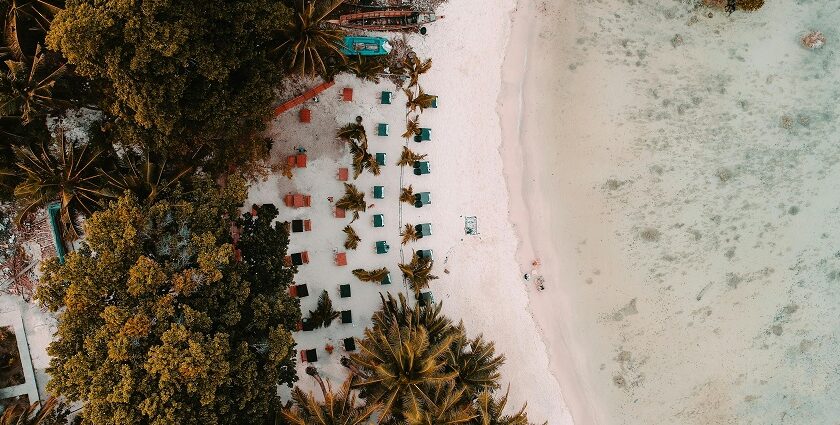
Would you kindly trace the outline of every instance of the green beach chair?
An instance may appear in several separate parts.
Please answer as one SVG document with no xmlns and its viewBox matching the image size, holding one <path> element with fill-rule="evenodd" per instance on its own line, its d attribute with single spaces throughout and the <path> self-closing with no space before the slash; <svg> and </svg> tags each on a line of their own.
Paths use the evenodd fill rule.
<svg viewBox="0 0 840 425">
<path fill-rule="evenodd" d="M 375 154 L 376 160 L 380 167 L 381 166 L 385 166 L 386 164 L 386 154 L 382 152 L 380 152 Z"/>
<path fill-rule="evenodd" d="M 351 310 L 345 310 L 341 312 L 341 322 L 344 324 L 352 324 L 352 317 Z"/>
<path fill-rule="evenodd" d="M 377 127 L 377 135 L 382 137 L 390 135 L 389 134 L 389 125 L 386 123 L 379 123 Z"/>
<path fill-rule="evenodd" d="M 374 186 L 373 193 L 374 198 L 377 199 L 384 199 L 384 186 Z"/>
<path fill-rule="evenodd" d="M 424 224 L 419 224 L 415 226 L 415 229 L 418 236 L 418 239 L 421 238 L 429 236 L 432 234 L 432 230 L 431 225 L 430 223 L 422 223 Z"/>
<path fill-rule="evenodd" d="M 388 285 L 392 283 L 391 275 L 390 272 L 381 280 L 381 284 L 384 285 Z"/>
<path fill-rule="evenodd" d="M 388 91 L 382 91 L 381 94 L 381 104 L 387 104 L 385 105 L 391 104 L 392 100 L 392 93 Z"/>
<path fill-rule="evenodd" d="M 351 288 L 349 284 L 344 284 L 340 285 L 340 297 L 343 298 L 347 298 L 351 297 Z"/>
<path fill-rule="evenodd" d="M 414 138 L 415 142 L 431 141 L 431 129 L 427 128 L 421 128 L 420 130 L 420 134 L 415 136 Z"/>
<path fill-rule="evenodd" d="M 416 255 L 421 259 L 426 259 L 433 260 L 433 252 L 430 248 L 425 250 L 418 250 L 416 251 Z"/>
<path fill-rule="evenodd" d="M 377 254 L 385 254 L 389 252 L 390 247 L 387 243 L 386 241 L 377 241 L 375 245 L 376 245 L 376 250 Z"/>
<path fill-rule="evenodd" d="M 435 302 L 432 293 L 427 291 L 428 292 L 423 292 L 419 295 L 418 300 L 419 305 L 422 307 L 433 304 Z"/>
<path fill-rule="evenodd" d="M 375 228 L 379 228 L 384 227 L 384 215 L 382 214 L 377 214 L 373 216 L 373 225 Z"/>
<path fill-rule="evenodd" d="M 422 207 L 431 203 L 430 196 L 430 192 L 421 192 L 414 195 L 415 197 L 415 207 L 418 208 Z"/>
<path fill-rule="evenodd" d="M 414 173 L 415 175 L 419 175 L 430 174 L 430 166 L 428 161 L 417 161 L 414 165 Z"/>
</svg>

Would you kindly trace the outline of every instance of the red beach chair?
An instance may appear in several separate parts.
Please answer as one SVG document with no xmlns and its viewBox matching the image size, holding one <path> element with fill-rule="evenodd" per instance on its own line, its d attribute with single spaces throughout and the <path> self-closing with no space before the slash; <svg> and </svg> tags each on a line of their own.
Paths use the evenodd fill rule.
<svg viewBox="0 0 840 425">
<path fill-rule="evenodd" d="M 306 219 L 305 221 L 304 219 L 304 231 L 310 231 L 312 230 L 311 225 L 311 221 L 310 219 Z"/>
<path fill-rule="evenodd" d="M 299 121 L 302 123 L 310 123 L 311 121 L 311 111 L 308 109 L 304 108 L 300 110 L 299 117 Z"/>
<path fill-rule="evenodd" d="M 343 101 L 348 102 L 352 102 L 353 98 L 353 89 L 351 88 L 347 87 L 343 89 L 342 93 L 342 97 Z"/>
<path fill-rule="evenodd" d="M 307 164 L 307 155 L 305 154 L 298 154 L 296 157 L 296 166 L 300 168 L 306 168 Z"/>
<path fill-rule="evenodd" d="M 304 264 L 308 264 L 309 262 L 309 258 L 308 251 L 304 251 L 301 253 L 302 261 Z"/>
<path fill-rule="evenodd" d="M 291 193 L 284 196 L 284 204 L 289 207 L 293 207 L 294 205 L 294 195 L 291 194 Z"/>
<path fill-rule="evenodd" d="M 348 168 L 339 168 L 338 173 L 338 180 L 341 181 L 347 181 L 349 178 L 349 172 Z"/>
<path fill-rule="evenodd" d="M 347 264 L 347 258 L 346 253 L 342 252 L 343 253 L 337 253 L 335 257 L 335 262 L 337 266 L 346 266 Z"/>
<path fill-rule="evenodd" d="M 345 218 L 346 216 L 346 212 L 344 209 L 340 208 L 335 208 L 335 217 L 338 218 Z"/>
</svg>

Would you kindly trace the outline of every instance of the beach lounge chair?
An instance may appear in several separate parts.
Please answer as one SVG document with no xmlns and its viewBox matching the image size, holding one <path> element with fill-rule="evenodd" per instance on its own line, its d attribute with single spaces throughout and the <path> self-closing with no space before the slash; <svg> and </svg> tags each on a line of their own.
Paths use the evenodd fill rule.
<svg viewBox="0 0 840 425">
<path fill-rule="evenodd" d="M 389 91 L 382 91 L 380 101 L 381 99 L 381 104 L 391 104 L 392 100 L 392 93 Z"/>
<path fill-rule="evenodd" d="M 381 166 L 385 166 L 386 162 L 386 154 L 381 152 L 375 154 L 376 160 L 380 167 Z"/>
<path fill-rule="evenodd" d="M 387 285 L 392 283 L 391 275 L 390 272 L 386 274 L 381 281 L 382 286 L 383 285 Z"/>
<path fill-rule="evenodd" d="M 434 303 L 434 299 L 432 293 L 427 291 L 428 292 L 422 292 L 418 297 L 418 302 L 421 307 L 422 307 L 433 304 Z"/>
<path fill-rule="evenodd" d="M 383 199 L 384 197 L 384 186 L 374 186 L 373 191 L 373 197 L 376 199 Z"/>
<path fill-rule="evenodd" d="M 351 324 L 352 322 L 352 317 L 351 310 L 345 310 L 341 312 L 341 320 L 343 324 Z"/>
<path fill-rule="evenodd" d="M 296 266 L 305 264 L 309 263 L 308 251 L 304 251 L 299 253 L 295 253 L 285 257 L 286 259 L 287 265 L 292 265 Z"/>
<path fill-rule="evenodd" d="M 429 128 L 421 128 L 420 130 L 420 134 L 414 136 L 415 143 L 416 142 L 431 141 L 431 129 Z"/>
<path fill-rule="evenodd" d="M 302 319 L 302 320 L 298 325 L 298 330 L 302 331 L 307 332 L 314 330 L 314 326 L 313 325 L 309 319 Z"/>
<path fill-rule="evenodd" d="M 385 227 L 384 226 L 384 215 L 382 214 L 377 214 L 373 216 L 373 226 L 377 228 Z"/>
<path fill-rule="evenodd" d="M 339 168 L 338 173 L 338 180 L 341 181 L 348 181 L 349 177 L 349 169 L 347 168 Z"/>
<path fill-rule="evenodd" d="M 415 229 L 419 238 L 421 238 L 429 236 L 432 234 L 431 225 L 430 223 L 422 223 L 424 224 L 419 224 L 415 226 Z"/>
<path fill-rule="evenodd" d="M 438 98 L 439 97 L 435 96 L 432 101 L 431 104 L 431 108 L 435 108 L 434 109 L 438 108 Z"/>
<path fill-rule="evenodd" d="M 307 350 L 302 350 L 301 353 L 301 360 L 304 362 L 308 362 L 310 363 L 317 362 L 318 358 L 316 349 L 311 349 Z"/>
<path fill-rule="evenodd" d="M 377 254 L 384 254 L 389 252 L 390 247 L 387 243 L 386 241 L 377 241 L 375 245 Z"/>
<path fill-rule="evenodd" d="M 339 286 L 340 297 L 343 298 L 347 298 L 351 297 L 351 288 L 349 284 L 343 284 Z"/>
<path fill-rule="evenodd" d="M 352 102 L 353 98 L 353 89 L 348 87 L 344 87 L 342 91 L 342 100 L 345 102 Z"/>
<path fill-rule="evenodd" d="M 346 266 L 347 264 L 347 258 L 346 253 L 342 252 L 341 253 L 337 253 L 335 256 L 335 264 L 338 266 Z"/>
<path fill-rule="evenodd" d="M 296 166 L 299 168 L 306 168 L 307 164 L 307 155 L 303 153 L 300 153 L 296 155 Z"/>
<path fill-rule="evenodd" d="M 352 337 L 348 337 L 343 340 L 344 346 L 345 351 L 355 351 L 356 349 L 355 339 Z"/>
<path fill-rule="evenodd" d="M 422 207 L 431 203 L 430 196 L 430 192 L 422 192 L 415 194 L 415 207 L 418 208 Z"/>
<path fill-rule="evenodd" d="M 415 175 L 419 175 L 430 174 L 430 166 L 428 161 L 417 161 L 414 165 L 414 173 Z"/>
<path fill-rule="evenodd" d="M 417 257 L 423 259 L 427 259 L 432 260 L 433 258 L 433 252 L 430 248 L 425 250 L 417 250 L 416 253 Z"/>
<path fill-rule="evenodd" d="M 390 135 L 389 134 L 389 125 L 386 123 L 379 123 L 377 127 L 377 135 L 382 137 Z"/>
<path fill-rule="evenodd" d="M 346 216 L 346 212 L 344 209 L 336 207 L 335 209 L 335 213 L 334 213 L 336 218 L 345 218 Z"/>
<path fill-rule="evenodd" d="M 305 297 L 309 295 L 308 288 L 306 284 L 301 284 L 299 285 L 294 285 L 290 287 L 290 294 L 295 297 L 300 298 L 301 298 Z"/>
<path fill-rule="evenodd" d="M 307 109 L 308 108 L 304 108 L 300 110 L 299 115 L 299 121 L 302 123 L 310 123 L 311 121 L 311 110 Z"/>
<path fill-rule="evenodd" d="M 298 219 L 291 222 L 291 231 L 294 233 L 298 233 L 307 231 L 311 231 L 311 220 L 307 219 L 306 220 Z"/>
<path fill-rule="evenodd" d="M 290 167 L 294 168 L 296 165 L 296 156 L 294 155 L 289 155 L 287 158 L 287 165 Z"/>
</svg>

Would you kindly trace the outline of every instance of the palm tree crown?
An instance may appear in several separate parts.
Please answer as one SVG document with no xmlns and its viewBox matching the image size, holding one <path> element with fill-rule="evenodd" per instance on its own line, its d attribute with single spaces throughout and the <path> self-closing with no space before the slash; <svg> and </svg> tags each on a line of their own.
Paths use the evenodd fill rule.
<svg viewBox="0 0 840 425">
<path fill-rule="evenodd" d="M 433 266 L 433 261 L 428 258 L 420 258 L 416 253 L 408 264 L 399 264 L 399 267 L 402 272 L 405 279 L 416 294 L 419 294 L 424 288 L 428 287 L 431 280 L 439 279 L 438 277 L 431 274 Z"/>
<path fill-rule="evenodd" d="M 326 17 L 342 4 L 344 0 L 330 0 L 325 6 L 317 7 L 319 0 L 312 0 L 305 3 L 301 0 L 294 15 L 281 31 L 280 37 L 282 41 L 274 50 L 278 52 L 287 70 L 302 75 L 328 75 L 328 71 L 325 56 L 331 56 L 339 58 L 343 61 L 344 57 L 340 49 L 344 34 L 341 30 L 329 27 L 323 22 Z"/>
<path fill-rule="evenodd" d="M 9 117 L 18 117 L 24 125 L 29 123 L 36 117 L 47 113 L 63 102 L 53 98 L 53 89 L 57 79 L 65 72 L 66 64 L 51 66 L 48 62 L 46 54 L 39 45 L 31 59 L 17 60 L 6 60 L 7 73 L 0 73 L 0 116 Z"/>
<path fill-rule="evenodd" d="M 305 393 L 296 386 L 292 391 L 293 406 L 281 410 L 282 418 L 292 425 L 359 425 L 366 424 L 379 407 L 375 404 L 358 405 L 355 393 L 350 387 L 354 378 L 352 374 L 345 380 L 338 392 L 334 392 L 329 382 L 325 383 L 317 373 L 313 377 L 318 381 L 322 393 L 323 403 L 318 401 L 312 393 Z"/>
</svg>

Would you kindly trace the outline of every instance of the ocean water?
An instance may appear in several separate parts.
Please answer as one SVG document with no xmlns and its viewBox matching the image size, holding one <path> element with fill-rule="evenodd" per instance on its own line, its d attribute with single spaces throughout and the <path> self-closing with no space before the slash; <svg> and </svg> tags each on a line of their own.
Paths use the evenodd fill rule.
<svg viewBox="0 0 840 425">
<path fill-rule="evenodd" d="M 554 364 L 554 368 L 576 367 L 582 388 L 565 391 L 585 391 L 600 424 L 836 424 L 840 418 L 840 194 L 840 134 L 837 129 L 840 94 L 840 1 L 772 1 L 758 12 L 727 14 L 687 1 L 595 0 L 570 2 L 537 1 L 525 89 L 522 136 L 527 160 L 536 165 L 526 173 L 531 198 L 540 196 L 551 208 L 545 216 L 535 215 L 533 240 L 549 240 L 540 248 L 558 290 L 533 296 L 534 311 L 552 351 L 561 337 L 570 345 L 575 365 Z M 810 51 L 800 44 L 801 36 L 816 29 L 828 39 L 824 47 Z M 545 297 L 562 297 L 572 306 L 571 311 L 552 311 Z M 573 329 L 566 335 L 557 335 L 561 320 Z"/>
</svg>

